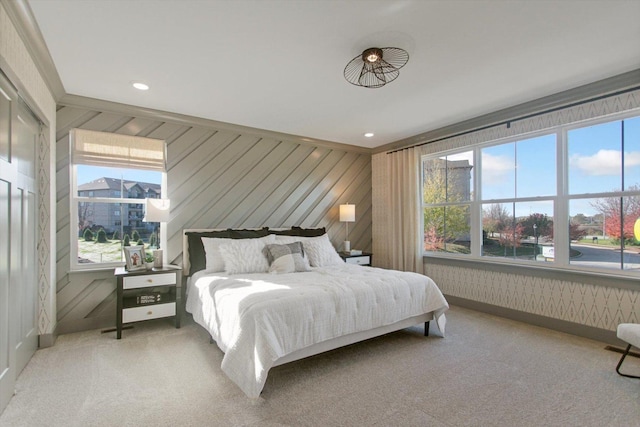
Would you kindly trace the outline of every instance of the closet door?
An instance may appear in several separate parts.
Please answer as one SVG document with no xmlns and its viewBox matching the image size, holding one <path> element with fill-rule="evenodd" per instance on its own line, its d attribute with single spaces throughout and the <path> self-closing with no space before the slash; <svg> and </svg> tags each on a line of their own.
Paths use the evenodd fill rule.
<svg viewBox="0 0 640 427">
<path fill-rule="evenodd" d="M 36 253 L 37 232 L 36 217 L 37 201 L 35 188 L 36 178 L 36 144 L 39 131 L 39 123 L 22 103 L 9 83 L 0 75 L 0 413 L 4 409 L 14 392 L 16 378 L 36 350 L 38 341 L 37 326 L 37 273 L 38 265 Z"/>
<path fill-rule="evenodd" d="M 12 163 L 10 138 L 11 134 L 11 100 L 7 86 L 0 75 L 0 411 L 4 408 L 13 394 L 15 381 L 15 352 L 13 345 L 11 324 L 13 296 L 10 292 L 11 245 L 13 238 L 11 230 L 12 204 L 12 184 L 17 181 L 17 166 Z"/>
<path fill-rule="evenodd" d="M 38 345 L 37 306 L 38 297 L 37 276 L 38 261 L 36 251 L 37 236 L 36 211 L 36 147 L 39 130 L 39 124 L 25 105 L 19 101 L 12 109 L 12 144 L 14 154 L 13 159 L 17 161 L 18 179 L 13 191 L 14 201 L 12 205 L 12 231 L 15 237 L 12 243 L 11 268 L 11 291 L 15 296 L 14 301 L 18 311 L 13 318 L 12 326 L 14 333 L 14 346 L 16 353 L 16 376 L 21 372 L 36 350 Z"/>
</svg>

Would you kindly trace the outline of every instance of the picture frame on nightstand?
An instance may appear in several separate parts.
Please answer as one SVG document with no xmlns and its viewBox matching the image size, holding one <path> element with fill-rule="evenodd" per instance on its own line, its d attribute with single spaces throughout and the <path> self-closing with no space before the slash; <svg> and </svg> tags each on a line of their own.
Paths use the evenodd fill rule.
<svg viewBox="0 0 640 427">
<path fill-rule="evenodd" d="M 126 270 L 129 271 L 145 270 L 146 268 L 145 261 L 144 246 L 130 246 L 123 248 L 125 257 L 126 265 Z"/>
</svg>

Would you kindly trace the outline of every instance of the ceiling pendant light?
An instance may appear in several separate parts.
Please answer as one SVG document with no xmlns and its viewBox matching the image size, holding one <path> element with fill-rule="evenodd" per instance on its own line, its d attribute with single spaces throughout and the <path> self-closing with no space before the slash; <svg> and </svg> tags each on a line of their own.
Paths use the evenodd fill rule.
<svg viewBox="0 0 640 427">
<path fill-rule="evenodd" d="M 344 70 L 344 77 L 350 83 L 359 86 L 370 88 L 377 88 L 381 87 L 397 78 L 399 74 L 399 70 L 408 62 L 409 56 L 405 50 L 393 47 L 378 48 L 374 48 L 365 49 L 362 54 L 352 59 L 347 65 Z"/>
</svg>

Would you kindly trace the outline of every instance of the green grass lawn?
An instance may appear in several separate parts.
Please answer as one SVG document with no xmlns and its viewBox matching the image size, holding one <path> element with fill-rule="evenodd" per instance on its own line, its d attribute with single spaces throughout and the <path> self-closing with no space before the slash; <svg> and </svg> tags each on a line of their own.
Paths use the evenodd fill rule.
<svg viewBox="0 0 640 427">
<path fill-rule="evenodd" d="M 106 243 L 98 243 L 94 241 L 86 241 L 82 238 L 78 240 L 78 255 L 79 259 L 86 260 L 85 262 L 94 262 L 98 263 L 103 262 L 115 262 L 124 261 L 121 248 L 121 240 L 111 240 Z"/>
</svg>

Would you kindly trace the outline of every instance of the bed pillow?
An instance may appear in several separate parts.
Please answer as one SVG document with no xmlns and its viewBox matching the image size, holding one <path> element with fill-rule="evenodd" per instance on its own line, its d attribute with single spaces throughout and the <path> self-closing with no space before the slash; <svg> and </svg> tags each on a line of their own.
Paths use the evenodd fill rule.
<svg viewBox="0 0 640 427">
<path fill-rule="evenodd" d="M 338 254 L 329 239 L 326 233 L 317 237 L 291 236 L 275 236 L 276 243 L 281 244 L 288 244 L 298 241 L 302 242 L 305 254 L 306 254 L 312 267 L 322 267 L 345 264 L 344 262 Z"/>
<path fill-rule="evenodd" d="M 309 262 L 305 255 L 302 242 L 297 242 L 282 245 L 278 244 L 269 244 L 265 246 L 264 251 L 269 263 L 269 272 L 274 273 L 289 273 L 310 271 L 310 267 Z"/>
<path fill-rule="evenodd" d="M 327 234 L 316 237 L 308 237 L 303 240 L 303 246 L 312 266 L 317 267 L 324 267 L 344 264 L 343 260 L 339 255 L 333 246 Z"/>
<path fill-rule="evenodd" d="M 205 253 L 205 270 L 212 272 L 220 272 L 225 271 L 225 264 L 219 249 L 220 244 L 226 243 L 233 239 L 227 238 L 203 237 L 201 238 Z"/>
<path fill-rule="evenodd" d="M 203 231 L 196 231 L 186 232 L 189 250 L 189 275 L 193 275 L 197 272 L 206 268 L 206 256 L 203 243 L 201 239 L 202 237 L 243 239 L 264 237 L 269 234 L 268 228 L 265 227 L 261 229 L 234 229 Z"/>
<path fill-rule="evenodd" d="M 231 233 L 227 230 L 216 230 L 218 231 L 195 232 L 185 232 L 188 240 L 189 264 L 189 275 L 195 274 L 196 272 L 206 268 L 206 257 L 204 247 L 201 238 L 204 237 L 231 238 Z"/>
<path fill-rule="evenodd" d="M 267 259 L 263 252 L 265 245 L 275 243 L 275 235 L 268 235 L 264 237 L 251 239 L 232 239 L 227 242 L 221 243 L 218 247 L 224 263 L 224 268 L 227 273 L 231 274 L 254 273 L 267 272 L 269 268 L 269 264 Z"/>
</svg>

